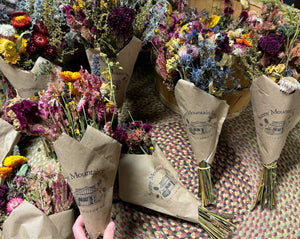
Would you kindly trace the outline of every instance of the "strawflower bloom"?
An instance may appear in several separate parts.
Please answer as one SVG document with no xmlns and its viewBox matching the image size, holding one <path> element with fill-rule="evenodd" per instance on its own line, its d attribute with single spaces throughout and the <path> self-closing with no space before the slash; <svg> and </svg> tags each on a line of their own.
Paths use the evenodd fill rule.
<svg viewBox="0 0 300 239">
<path fill-rule="evenodd" d="M 9 155 L 11 156 L 7 156 L 3 161 L 3 166 L 8 167 L 17 167 L 26 162 L 27 162 L 27 158 L 23 156 L 17 155 Z"/>
<path fill-rule="evenodd" d="M 15 34 L 16 34 L 15 30 L 13 26 L 9 24 L 3 24 L 1 25 L 0 26 L 0 38 L 6 38 L 10 40 L 14 40 Z"/>
<path fill-rule="evenodd" d="M 0 178 L 3 177 L 7 177 L 11 173 L 13 168 L 9 167 L 0 167 Z"/>
<path fill-rule="evenodd" d="M 15 198 L 11 198 L 7 204 L 6 206 L 6 210 L 9 215 L 15 208 L 16 208 L 25 200 L 19 197 L 13 197 Z"/>
<path fill-rule="evenodd" d="M 47 29 L 43 22 L 42 22 L 39 20 L 37 20 L 33 27 L 33 31 L 37 33 L 42 33 L 40 34 L 46 35 L 48 34 L 48 30 Z"/>
<path fill-rule="evenodd" d="M 44 48 L 48 46 L 49 42 L 48 37 L 45 35 L 41 33 L 37 32 L 33 34 L 31 38 L 34 44 L 39 47 Z"/>
<path fill-rule="evenodd" d="M 239 18 L 240 24 L 242 24 L 246 22 L 248 20 L 249 16 L 249 15 L 247 10 L 244 10 L 240 13 Z"/>
<path fill-rule="evenodd" d="M 81 76 L 79 72 L 63 71 L 62 73 L 61 71 L 61 76 L 63 81 L 69 82 L 73 82 L 77 80 L 81 79 Z"/>
<path fill-rule="evenodd" d="M 0 38 L 0 53 L 4 58 L 4 60 L 8 63 L 12 64 L 16 64 L 20 59 L 20 56 L 18 52 L 17 53 L 16 45 L 14 42 L 4 38 Z"/>
<path fill-rule="evenodd" d="M 17 11 L 12 14 L 11 25 L 18 29 L 20 29 L 27 28 L 31 26 L 31 17 L 26 13 L 21 11 Z"/>
<path fill-rule="evenodd" d="M 206 23 L 206 27 L 215 27 L 218 23 L 220 19 L 220 17 L 216 15 L 212 15 L 210 20 Z"/>
</svg>

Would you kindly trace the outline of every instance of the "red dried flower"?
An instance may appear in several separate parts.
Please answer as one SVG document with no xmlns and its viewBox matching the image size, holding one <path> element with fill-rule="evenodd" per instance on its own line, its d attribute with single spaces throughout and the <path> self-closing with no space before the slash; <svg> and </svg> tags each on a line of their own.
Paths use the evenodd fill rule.
<svg viewBox="0 0 300 239">
<path fill-rule="evenodd" d="M 48 33 L 46 26 L 40 21 L 38 19 L 33 27 L 33 31 L 36 33 L 40 33 L 45 35 L 49 34 Z"/>
<path fill-rule="evenodd" d="M 17 11 L 12 14 L 11 25 L 17 28 L 21 29 L 26 28 L 31 26 L 31 17 L 26 13 L 21 11 Z"/>
<path fill-rule="evenodd" d="M 30 41 L 27 45 L 26 52 L 27 52 L 31 55 L 35 54 L 38 50 L 38 47 L 33 43 L 35 42 Z"/>
<path fill-rule="evenodd" d="M 39 47 L 44 48 L 48 46 L 49 44 L 49 42 L 47 36 L 41 33 L 34 33 L 32 36 L 32 40 L 35 45 Z"/>
<path fill-rule="evenodd" d="M 43 55 L 47 60 L 51 61 L 55 60 L 55 59 L 57 56 L 57 48 L 54 46 L 48 45 L 45 49 L 43 53 Z"/>
</svg>

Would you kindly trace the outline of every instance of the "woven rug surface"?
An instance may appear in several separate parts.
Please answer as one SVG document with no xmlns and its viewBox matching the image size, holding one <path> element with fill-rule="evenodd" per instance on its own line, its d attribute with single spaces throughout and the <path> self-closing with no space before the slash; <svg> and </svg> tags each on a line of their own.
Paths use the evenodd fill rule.
<svg viewBox="0 0 300 239">
<path fill-rule="evenodd" d="M 232 213 L 236 216 L 234 222 L 238 225 L 231 238 L 300 238 L 300 222 L 298 218 L 300 214 L 300 196 L 299 192 L 300 184 L 300 123 L 290 132 L 279 160 L 278 167 L 277 205 L 276 210 L 271 211 L 258 208 L 251 212 L 249 210 L 257 189 L 261 166 L 259 151 L 256 138 L 251 105 L 249 105 L 238 117 L 225 121 L 220 137 L 211 172 L 216 195 L 216 201 L 214 209 L 220 212 Z M 154 124 L 153 140 L 158 144 L 179 175 L 181 181 L 197 198 L 198 188 L 198 177 L 195 168 L 196 162 L 186 133 L 180 115 L 173 112 L 162 104 L 154 83 L 154 73 L 151 65 L 144 65 L 148 57 L 142 56 L 137 62 L 127 93 L 127 98 L 122 110 L 120 120 L 129 120 L 129 110 L 135 120 L 141 120 L 145 122 Z M 144 208 L 117 200 L 113 204 L 112 212 L 116 226 L 116 238 L 180 238 L 209 238 L 203 229 L 198 225 L 178 219 Z M 33 165 L 49 166 L 47 160 L 42 154 L 42 142 L 33 139 L 26 147 L 27 156 Z"/>
</svg>

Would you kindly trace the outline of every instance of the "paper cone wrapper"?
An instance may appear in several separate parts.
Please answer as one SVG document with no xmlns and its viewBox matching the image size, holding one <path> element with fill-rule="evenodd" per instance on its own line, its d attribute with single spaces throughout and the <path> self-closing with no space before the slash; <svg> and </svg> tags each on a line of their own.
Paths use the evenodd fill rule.
<svg viewBox="0 0 300 239">
<path fill-rule="evenodd" d="M 300 120 L 300 91 L 297 91 L 292 94 L 286 94 L 280 91 L 280 86 L 264 75 L 253 80 L 250 90 L 255 125 L 257 138 L 257 142 L 259 147 L 263 164 L 270 164 L 278 159 L 285 144 L 288 134 Z"/>
<path fill-rule="evenodd" d="M 120 160 L 119 171 L 119 196 L 123 201 L 141 206 L 178 218 L 195 223 L 198 223 L 198 206 L 201 204 L 196 199 L 192 193 L 188 191 L 180 181 L 177 173 L 158 146 L 155 145 L 153 155 L 123 154 Z"/>
<path fill-rule="evenodd" d="M 52 239 L 69 239 L 74 238 L 73 236 L 72 227 L 74 223 L 74 215 L 73 210 L 69 210 L 48 216 L 41 211 L 33 205 L 26 201 L 23 201 L 8 217 L 3 224 L 3 239 L 39 239 L 43 238 Z"/>
<path fill-rule="evenodd" d="M 112 204 L 113 192 L 113 188 L 120 157 L 121 145 L 117 141 L 95 129 L 91 127 L 88 127 L 81 141 L 78 141 L 65 134 L 59 137 L 54 143 L 54 148 L 62 167 L 64 176 L 70 186 L 76 202 L 85 224 L 88 234 L 92 239 L 96 239 L 103 232 L 110 220 L 110 216 Z"/>
<path fill-rule="evenodd" d="M 197 87 L 192 83 L 184 80 L 179 80 L 175 87 L 175 95 L 179 109 L 181 113 L 184 125 L 185 125 L 189 140 L 196 159 L 198 163 L 204 161 L 211 164 L 213 161 L 217 146 L 219 137 L 224 121 L 226 118 L 229 108 L 228 104 L 223 100 L 218 99 L 214 96 L 204 91 Z"/>
<path fill-rule="evenodd" d="M 0 161 L 2 165 L 2 163 L 6 156 L 10 155 L 12 153 L 14 145 L 16 145 L 19 141 L 21 137 L 21 134 L 14 129 L 14 127 L 4 120 L 2 119 L 0 119 Z"/>
<path fill-rule="evenodd" d="M 6 63 L 4 59 L 0 57 L 0 70 L 8 80 L 18 93 L 21 98 L 29 98 L 34 95 L 34 93 L 42 90 L 47 88 L 47 85 L 50 80 L 50 75 L 40 75 L 35 77 L 35 73 L 37 73 L 39 69 L 39 66 L 42 62 L 49 61 L 41 57 L 39 57 L 35 63 L 35 64 L 31 71 L 28 71 L 22 70 L 17 67 L 10 64 Z"/>
<path fill-rule="evenodd" d="M 119 66 L 117 66 L 112 67 L 112 80 L 114 85 L 116 86 L 115 91 L 115 96 L 118 108 L 121 108 L 124 102 L 129 82 L 131 78 L 136 61 L 142 45 L 142 41 L 135 37 L 133 37 L 131 41 L 117 54 L 117 60 L 119 63 Z M 87 56 L 90 66 L 92 65 L 93 54 L 100 54 L 100 48 L 95 48 L 86 50 Z M 101 73 L 107 67 L 106 63 L 100 58 L 100 67 Z M 108 80 L 104 77 L 103 80 L 107 83 Z M 123 69 L 119 69 L 120 65 Z"/>
</svg>

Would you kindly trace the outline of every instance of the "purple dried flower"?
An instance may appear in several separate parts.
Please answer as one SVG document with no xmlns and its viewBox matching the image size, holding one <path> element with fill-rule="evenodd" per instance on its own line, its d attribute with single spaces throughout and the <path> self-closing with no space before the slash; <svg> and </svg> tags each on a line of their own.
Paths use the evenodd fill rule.
<svg viewBox="0 0 300 239">
<path fill-rule="evenodd" d="M 80 21 L 84 21 L 86 18 L 86 16 L 82 9 L 80 9 L 77 13 L 78 17 Z"/>
<path fill-rule="evenodd" d="M 124 36 L 124 40 L 126 41 L 129 39 L 131 31 L 132 25 L 136 12 L 132 9 L 125 6 L 121 7 L 117 7 L 109 14 L 108 19 L 108 24 L 109 28 L 111 28 L 117 36 Z"/>
<path fill-rule="evenodd" d="M 5 198 L 0 198 L 0 209 L 6 209 L 6 206 L 7 202 Z"/>
<path fill-rule="evenodd" d="M 152 131 L 153 127 L 153 125 L 152 124 L 148 124 L 144 123 L 143 126 L 144 129 L 147 133 Z"/>
<path fill-rule="evenodd" d="M 231 2 L 231 0 L 224 0 L 225 5 L 226 4 L 230 4 Z"/>
<path fill-rule="evenodd" d="M 40 114 L 38 107 L 38 104 L 35 102 L 27 100 L 23 100 L 22 102 L 16 103 L 12 106 L 10 107 L 10 111 L 11 110 L 15 113 L 20 125 L 20 129 L 22 130 L 26 130 L 31 122 L 32 124 L 39 122 L 40 118 L 39 116 Z"/>
<path fill-rule="evenodd" d="M 133 129 L 142 127 L 142 122 L 140 121 L 134 121 L 130 123 L 129 126 L 130 129 Z"/>
<path fill-rule="evenodd" d="M 113 133 L 113 138 L 117 140 L 122 143 L 125 143 L 127 141 L 128 137 L 128 133 L 124 130 L 123 130 L 122 126 L 118 126 L 114 132 Z"/>
<path fill-rule="evenodd" d="M 0 185 L 0 198 L 4 198 L 5 197 L 7 193 L 9 188 L 8 187 L 7 185 Z"/>
<path fill-rule="evenodd" d="M 231 53 L 232 51 L 232 50 L 229 44 L 229 38 L 226 33 L 222 33 L 218 38 L 216 41 L 217 48 L 216 46 L 215 53 L 217 58 L 221 55 L 223 54 L 221 53 Z"/>
<path fill-rule="evenodd" d="M 239 16 L 240 24 L 243 24 L 248 20 L 249 16 L 249 15 L 247 10 L 243 10 L 240 14 Z"/>
<path fill-rule="evenodd" d="M 226 6 L 223 11 L 223 13 L 225 16 L 229 16 L 233 15 L 234 11 L 234 10 L 235 9 L 230 6 Z"/>
<path fill-rule="evenodd" d="M 284 43 L 284 39 L 281 36 L 274 33 L 272 33 L 267 36 L 263 37 L 258 41 L 258 45 L 262 50 L 263 51 L 271 55 L 274 55 L 279 52 L 280 49 L 282 44 Z"/>
</svg>

